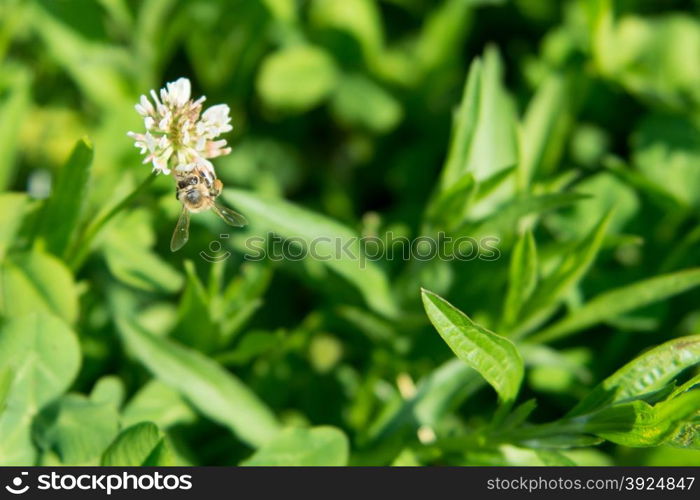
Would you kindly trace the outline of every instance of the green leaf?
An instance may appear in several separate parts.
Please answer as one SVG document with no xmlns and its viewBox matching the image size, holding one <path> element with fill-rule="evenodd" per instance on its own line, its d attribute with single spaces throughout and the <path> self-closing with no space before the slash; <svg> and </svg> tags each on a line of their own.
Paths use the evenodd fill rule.
<svg viewBox="0 0 700 500">
<path fill-rule="evenodd" d="M 613 212 L 609 212 L 590 233 L 573 250 L 563 257 L 562 261 L 554 271 L 542 280 L 530 298 L 523 307 L 516 331 L 513 335 L 517 337 L 541 324 L 554 312 L 561 301 L 579 282 L 591 266 L 601 247 Z"/>
<path fill-rule="evenodd" d="M 483 64 L 477 61 L 472 64 L 466 84 L 463 99 L 454 121 L 450 148 L 441 183 L 443 189 L 452 185 L 467 171 L 471 172 L 477 181 L 488 178 L 500 171 L 517 163 L 518 152 L 515 129 L 516 121 L 514 106 L 502 83 L 503 75 L 502 61 L 496 47 L 488 47 L 484 53 Z"/>
<path fill-rule="evenodd" d="M 437 295 L 426 290 L 422 290 L 423 303 L 430 321 L 457 357 L 481 374 L 497 392 L 501 400 L 506 403 L 514 401 L 517 396 L 524 373 L 524 363 L 515 346 L 510 341 L 487 330 L 474 322 L 459 310 Z"/>
<path fill-rule="evenodd" d="M 309 429 L 303 428 L 288 428 L 283 430 L 272 440 L 264 445 L 252 456 L 240 464 L 247 466 L 347 466 L 349 451 L 349 443 L 342 431 L 333 427 L 323 426 Z"/>
<path fill-rule="evenodd" d="M 528 299 L 536 287 L 538 277 L 537 254 L 533 233 L 528 230 L 519 239 L 514 247 L 511 259 L 509 273 L 508 291 L 505 300 L 503 322 L 505 328 L 510 329 L 519 315 L 522 306 Z"/>
<path fill-rule="evenodd" d="M 700 285 L 700 269 L 692 269 L 655 277 L 622 287 L 604 292 L 592 299 L 583 306 L 553 325 L 532 336 L 528 341 L 542 343 L 561 338 L 570 334 L 606 320 L 615 318 L 625 313 L 647 305 L 664 300 Z"/>
<path fill-rule="evenodd" d="M 205 353 L 211 352 L 219 343 L 219 332 L 217 324 L 212 317 L 212 313 L 209 296 L 197 274 L 192 261 L 185 261 L 186 280 L 185 289 L 180 301 L 177 324 L 171 334 L 172 338 Z"/>
<path fill-rule="evenodd" d="M 400 102 L 380 86 L 362 75 L 345 75 L 341 80 L 331 102 L 331 108 L 339 123 L 352 127 L 362 128 L 380 134 L 389 132 L 400 122 L 403 112 Z"/>
<path fill-rule="evenodd" d="M 494 207 L 493 211 L 481 219 L 465 223 L 457 230 L 456 235 L 461 236 L 470 236 L 476 238 L 488 236 L 500 236 L 505 240 L 515 234 L 520 220 L 524 217 L 530 215 L 542 215 L 552 210 L 574 204 L 587 198 L 587 195 L 563 192 L 543 195 L 529 195 L 511 199 L 501 206 Z"/>
<path fill-rule="evenodd" d="M 700 335 L 674 339 L 646 352 L 627 364 L 605 380 L 597 387 L 572 410 L 569 415 L 581 415 L 585 413 L 589 413 L 606 405 L 637 397 L 661 388 L 667 384 L 683 370 L 700 363 Z"/>
<path fill-rule="evenodd" d="M 278 424 L 270 409 L 247 387 L 236 377 L 208 358 L 195 351 L 188 349 L 169 340 L 157 338 L 137 325 L 132 319 L 120 315 L 117 319 L 118 330 L 129 351 L 160 380 L 185 396 L 202 414 L 227 427 L 242 440 L 253 447 L 258 447 L 276 435 L 278 428 Z"/>
<path fill-rule="evenodd" d="M 181 274 L 152 250 L 155 239 L 149 218 L 143 211 L 136 211 L 127 214 L 110 227 L 103 244 L 103 253 L 111 274 L 121 282 L 133 287 L 150 292 L 175 293 L 182 288 L 184 280 Z"/>
<path fill-rule="evenodd" d="M 387 440 L 409 424 L 414 429 L 421 425 L 435 426 L 451 411 L 455 409 L 485 384 L 484 379 L 480 377 L 479 373 L 459 359 L 455 358 L 445 362 L 420 380 L 417 386 L 415 395 L 407 400 L 403 400 L 400 405 L 389 407 L 387 411 L 380 415 L 366 432 L 366 441 L 377 444 Z"/>
<path fill-rule="evenodd" d="M 470 146 L 477 127 L 479 104 L 481 90 L 482 61 L 477 58 L 471 64 L 465 85 L 461 102 L 453 118 L 452 134 L 446 161 L 441 176 L 441 183 L 442 191 L 449 188 L 462 178 L 466 169 Z"/>
<path fill-rule="evenodd" d="M 59 17 L 53 8 L 57 2 L 43 0 L 42 2 L 33 2 L 29 17 L 47 55 L 57 65 L 64 69 L 76 83 L 86 97 L 108 109 L 122 107 L 130 102 L 126 75 L 120 69 L 134 62 L 126 48 L 99 42 L 96 37 L 92 39 L 86 37 L 69 24 L 82 23 L 80 28 L 91 33 L 104 25 L 100 21 L 90 22 L 85 19 L 100 19 L 101 9 L 92 2 L 82 2 L 79 8 L 76 2 L 60 2 L 69 10 Z"/>
<path fill-rule="evenodd" d="M 0 433 L 3 437 L 0 441 L 0 465 L 32 465 L 35 459 L 35 451 L 31 441 L 30 428 L 31 420 L 41 408 L 63 393 L 70 385 L 76 376 L 80 365 L 80 350 L 76 336 L 65 324 L 62 320 L 43 313 L 37 313 L 7 320 L 0 328 L 0 373 L 10 372 L 14 375 L 5 401 L 6 405 L 5 411 L 0 413 Z"/>
<path fill-rule="evenodd" d="M 637 172 L 655 188 L 662 191 L 681 205 L 696 208 L 700 206 L 700 173 L 696 166 L 700 160 L 700 130 L 690 117 L 681 117 L 674 115 L 656 115 L 652 114 L 645 117 L 640 123 L 632 137 L 633 155 L 632 161 L 637 168 Z"/>
<path fill-rule="evenodd" d="M 6 403 L 10 390 L 13 379 L 13 375 L 12 371 L 8 367 L 0 372 L 0 416 L 6 407 Z"/>
<path fill-rule="evenodd" d="M 11 185 L 14 176 L 16 159 L 20 144 L 19 135 L 22 127 L 17 125 L 22 122 L 29 107 L 31 83 L 30 72 L 22 68 L 14 71 L 12 67 L 6 59 L 3 63 L 3 73 L 0 77 L 0 191 L 4 191 Z M 12 214 L 3 210 L 2 214 Z"/>
<path fill-rule="evenodd" d="M 477 191 L 477 185 L 473 176 L 467 172 L 464 176 L 449 187 L 442 191 L 431 201 L 426 210 L 425 217 L 426 222 L 430 225 L 450 231 L 463 222 L 470 201 Z"/>
<path fill-rule="evenodd" d="M 16 317 L 35 312 L 42 312 L 51 313 L 63 318 L 69 323 L 74 323 L 78 315 L 78 300 L 76 287 L 71 274 L 61 261 L 48 254 L 35 250 L 31 252 L 13 255 L 0 262 L 0 314 L 6 317 Z"/>
<path fill-rule="evenodd" d="M 312 0 L 309 14 L 309 19 L 312 26 L 318 29 L 334 29 L 351 35 L 358 43 L 367 62 L 371 63 L 379 54 L 383 47 L 383 37 L 381 17 L 378 5 L 374 0 L 347 0 L 340 2 L 333 0 Z"/>
<path fill-rule="evenodd" d="M 9 193 L 0 193 L 0 211 L 3 215 L 3 222 L 0 226 L 0 261 L 5 258 L 7 251 L 17 242 L 16 238 L 21 226 L 28 211 L 30 202 L 28 196 L 22 193 L 7 192 Z"/>
<path fill-rule="evenodd" d="M 102 402 L 110 404 L 116 408 L 120 408 L 124 400 L 125 394 L 125 388 L 123 382 L 117 376 L 103 376 L 96 382 L 90 395 L 90 399 L 96 402 Z"/>
<path fill-rule="evenodd" d="M 258 234 L 266 232 L 275 233 L 285 238 L 301 239 L 309 251 L 313 247 L 317 259 L 350 282 L 360 291 L 368 305 L 376 312 L 389 316 L 396 315 L 396 306 L 390 293 L 388 279 L 379 267 L 373 262 L 364 260 L 357 236 L 350 230 L 337 222 L 281 199 L 261 196 L 251 192 L 234 189 L 224 190 L 223 198 L 232 206 L 240 208 Z M 347 252 L 338 252 L 339 246 L 348 250 Z"/>
<path fill-rule="evenodd" d="M 652 406 L 645 402 L 639 400 L 606 408 L 586 418 L 584 427 L 587 432 L 591 432 L 607 440 L 624 446 L 637 447 L 657 446 L 672 438 L 681 425 L 695 414 L 700 406 L 700 391 L 691 391 L 675 398 L 660 402 Z"/>
<path fill-rule="evenodd" d="M 96 465 L 99 458 L 105 449 L 118 433 L 118 414 L 114 405 L 110 402 L 96 402 L 77 394 L 67 394 L 54 404 L 47 408 L 39 415 L 35 424 L 35 438 L 42 449 L 55 451 L 64 465 Z"/>
<path fill-rule="evenodd" d="M 565 136 L 562 132 L 566 130 L 571 119 L 569 110 L 571 97 L 566 79 L 561 75 L 554 73 L 545 79 L 538 89 L 527 109 L 523 124 L 520 145 L 521 156 L 518 171 L 519 184 L 522 189 L 527 188 L 534 177 L 551 169 L 563 149 Z"/>
<path fill-rule="evenodd" d="M 474 174 L 475 178 L 479 181 L 490 177 L 501 170 L 516 164 L 518 160 L 518 149 L 516 137 L 516 118 L 514 105 L 503 84 L 503 62 L 497 49 L 493 46 L 489 46 L 484 53 L 482 79 L 480 90 L 478 123 L 468 155 L 466 168 Z"/>
<path fill-rule="evenodd" d="M 76 232 L 87 190 L 93 156 L 93 147 L 87 139 L 81 139 L 75 146 L 69 158 L 62 168 L 53 187 L 51 196 L 45 203 L 38 227 L 38 237 L 44 241 L 48 251 L 59 257 L 64 257 L 73 236 Z"/>
<path fill-rule="evenodd" d="M 157 426 L 151 422 L 143 422 L 132 426 L 122 431 L 105 451 L 102 457 L 101 465 L 106 466 L 116 466 L 120 467 L 137 466 L 145 465 L 147 460 L 162 441 L 161 433 Z"/>
<path fill-rule="evenodd" d="M 152 380 L 142 387 L 126 405 L 122 414 L 122 422 L 126 427 L 145 421 L 150 421 L 156 424 L 159 428 L 164 429 L 180 424 L 192 423 L 196 418 L 196 414 L 184 400 L 178 391 L 157 380 Z"/>
<path fill-rule="evenodd" d="M 310 45 L 297 45 L 281 50 L 270 55 L 263 61 L 256 83 L 257 90 L 265 104 L 270 108 L 290 112 L 304 112 L 321 103 L 335 88 L 338 77 L 336 66 L 332 58 L 323 50 Z"/>
</svg>

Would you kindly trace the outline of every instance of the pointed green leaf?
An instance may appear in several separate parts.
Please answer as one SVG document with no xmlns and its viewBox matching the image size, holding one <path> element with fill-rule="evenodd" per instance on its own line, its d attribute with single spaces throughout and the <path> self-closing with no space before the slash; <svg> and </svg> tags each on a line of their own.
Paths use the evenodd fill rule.
<svg viewBox="0 0 700 500">
<path fill-rule="evenodd" d="M 44 241 L 48 251 L 57 256 L 64 257 L 69 244 L 77 228 L 87 190 L 93 156 L 93 147 L 87 139 L 81 139 L 75 146 L 69 158 L 63 166 L 53 187 L 51 195 L 44 206 L 39 223 L 37 236 Z"/>
<path fill-rule="evenodd" d="M 22 127 L 17 125 L 22 122 L 30 104 L 31 80 L 29 71 L 22 68 L 13 68 L 6 59 L 3 63 L 3 73 L 0 77 L 0 191 L 5 191 L 14 179 L 16 160 L 20 145 L 19 136 Z"/>
<path fill-rule="evenodd" d="M 466 83 L 463 98 L 454 120 L 452 137 L 446 163 L 442 174 L 441 185 L 443 190 L 451 186 L 469 170 L 478 181 L 491 177 L 501 170 L 516 164 L 518 155 L 515 128 L 516 119 L 513 104 L 503 85 L 503 63 L 496 47 L 488 47 L 484 54 L 483 63 L 478 59 L 472 64 Z"/>
<path fill-rule="evenodd" d="M 530 342 L 548 342 L 565 336 L 606 320 L 612 319 L 625 313 L 650 304 L 664 300 L 700 285 L 700 269 L 692 269 L 655 277 L 622 287 L 604 292 L 588 302 L 582 307 L 571 313 L 560 321 L 531 337 Z"/>
<path fill-rule="evenodd" d="M 563 149 L 565 136 L 561 132 L 567 128 L 567 123 L 571 120 L 569 108 L 571 98 L 566 79 L 555 72 L 543 81 L 529 105 L 525 115 L 520 141 L 521 147 L 521 157 L 518 171 L 519 183 L 522 189 L 527 188 L 533 178 L 543 171 L 548 171 L 556 161 L 558 155 Z"/>
<path fill-rule="evenodd" d="M 606 405 L 628 399 L 634 398 L 661 388 L 667 384 L 681 372 L 686 369 L 700 363 L 700 335 L 674 339 L 644 353 L 630 362 L 606 379 L 585 398 L 571 411 L 569 415 L 581 415 L 585 413 L 589 413 Z"/>
<path fill-rule="evenodd" d="M 496 391 L 503 402 L 512 402 L 517 396 L 524 373 L 524 363 L 515 346 L 507 339 L 489 331 L 474 322 L 459 310 L 437 295 L 426 290 L 422 290 L 423 303 L 430 321 L 457 357 L 479 372 Z"/>
<path fill-rule="evenodd" d="M 591 266 L 601 247 L 612 213 L 610 211 L 600 222 L 587 237 L 583 239 L 573 251 L 564 256 L 560 264 L 552 273 L 542 280 L 530 298 L 523 307 L 514 336 L 519 336 L 537 326 L 547 319 L 556 309 L 562 300 L 579 282 Z"/>
<path fill-rule="evenodd" d="M 24 193 L 6 192 L 8 193 L 0 193 L 0 211 L 3 215 L 3 221 L 0 227 L 0 262 L 4 259 L 7 252 L 17 241 L 16 237 L 23 223 L 25 216 L 29 210 L 30 202 L 29 197 Z"/>
<path fill-rule="evenodd" d="M 289 428 L 282 431 L 272 440 L 259 449 L 253 456 L 244 461 L 241 465 L 250 466 L 346 466 L 348 461 L 349 447 L 348 440 L 341 430 L 332 427 L 325 426 L 308 429 L 304 428 Z"/>
<path fill-rule="evenodd" d="M 652 406 L 645 402 L 639 400 L 606 408 L 590 416 L 579 417 L 586 420 L 584 427 L 585 431 L 593 433 L 607 440 L 624 446 L 637 447 L 658 446 L 674 436 L 678 429 L 696 413 L 700 407 L 700 391 L 691 391 L 678 397 L 660 402 Z"/>
<path fill-rule="evenodd" d="M 453 120 L 452 135 L 450 142 L 447 159 L 442 172 L 441 182 L 442 190 L 449 188 L 457 182 L 464 174 L 470 146 L 477 126 L 481 81 L 482 65 L 481 60 L 477 58 L 472 62 L 465 85 L 462 100 Z"/>
<path fill-rule="evenodd" d="M 515 322 L 520 312 L 521 307 L 530 296 L 535 288 L 538 276 L 537 257 L 535 242 L 532 232 L 528 230 L 519 239 L 514 248 L 510 264 L 508 290 L 505 302 L 503 323 L 506 329 L 509 329 Z"/>
</svg>

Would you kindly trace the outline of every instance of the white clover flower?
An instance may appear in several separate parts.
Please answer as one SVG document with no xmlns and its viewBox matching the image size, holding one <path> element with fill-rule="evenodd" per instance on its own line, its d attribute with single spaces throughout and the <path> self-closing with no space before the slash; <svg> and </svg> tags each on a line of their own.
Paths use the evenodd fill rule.
<svg viewBox="0 0 700 500">
<path fill-rule="evenodd" d="M 215 105 L 201 113 L 204 95 L 195 101 L 191 101 L 191 84 L 187 78 L 181 78 L 173 82 L 167 83 L 165 88 L 160 90 L 159 95 L 152 89 L 150 93 L 153 103 L 143 94 L 134 109 L 144 118 L 145 133 L 127 132 L 135 141 L 135 145 L 145 157 L 144 163 L 152 163 L 154 172 L 171 174 L 171 167 L 181 172 L 191 171 L 196 166 L 213 172 L 213 165 L 209 159 L 228 154 L 231 150 L 224 139 L 216 140 L 219 135 L 231 131 L 229 108 L 226 104 Z"/>
</svg>

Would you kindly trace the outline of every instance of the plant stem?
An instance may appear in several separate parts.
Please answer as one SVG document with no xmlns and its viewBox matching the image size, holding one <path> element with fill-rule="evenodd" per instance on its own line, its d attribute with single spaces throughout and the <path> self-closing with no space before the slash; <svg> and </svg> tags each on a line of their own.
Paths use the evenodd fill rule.
<svg viewBox="0 0 700 500">
<path fill-rule="evenodd" d="M 95 238 L 109 221 L 125 208 L 131 204 L 155 179 L 157 173 L 153 172 L 125 198 L 106 213 L 91 223 L 85 230 L 75 246 L 71 257 L 68 261 L 69 266 L 74 272 L 81 266 L 88 254 L 91 246 Z"/>
</svg>

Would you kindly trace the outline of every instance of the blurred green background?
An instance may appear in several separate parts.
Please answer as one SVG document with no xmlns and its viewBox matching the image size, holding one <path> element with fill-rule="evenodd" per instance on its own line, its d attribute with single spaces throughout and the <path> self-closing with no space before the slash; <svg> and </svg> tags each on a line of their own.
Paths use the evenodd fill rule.
<svg viewBox="0 0 700 500">
<path fill-rule="evenodd" d="M 231 466 L 245 460 L 281 426 L 315 431 L 290 433 L 281 447 L 300 454 L 297 463 L 350 464 L 595 464 L 700 465 L 700 452 L 670 447 L 634 448 L 607 443 L 547 454 L 519 443 L 454 442 L 489 425 L 497 400 L 450 351 L 428 321 L 420 301 L 420 286 L 437 292 L 478 322 L 504 335 L 535 335 L 602 292 L 699 265 L 700 225 L 700 1 L 571 0 L 0 0 L 0 313 L 4 335 L 0 341 L 0 464 L 172 463 Z M 230 105 L 234 130 L 227 137 L 234 152 L 213 162 L 227 189 L 224 202 L 249 217 L 249 228 L 230 231 L 210 212 L 194 216 L 188 246 L 173 255 L 168 246 L 179 211 L 172 178 L 161 175 L 104 224 L 92 240 L 84 235 L 150 174 L 126 132 L 144 129 L 134 106 L 139 96 L 183 76 L 193 81 L 193 96 Z M 681 273 L 666 292 L 630 307 L 522 348 L 527 370 L 519 401 L 538 400 L 531 423 L 559 419 L 602 380 L 650 346 L 699 331 L 699 292 L 690 290 L 698 280 Z M 417 237 L 442 230 L 454 235 L 498 236 L 500 259 L 464 262 L 383 260 L 361 269 L 347 261 L 244 262 L 245 238 L 273 231 L 287 237 L 310 238 L 313 234 Z M 513 246 L 527 228 L 536 236 L 540 275 L 549 286 L 537 317 L 504 312 L 519 293 L 509 272 Z M 614 208 L 602 238 L 564 275 L 557 277 L 558 265 L 592 239 L 599 221 Z M 280 458 L 268 450 L 250 463 L 273 463 Z M 121 430 L 146 421 L 126 436 Z M 137 453 L 123 443 L 143 445 Z"/>
</svg>

